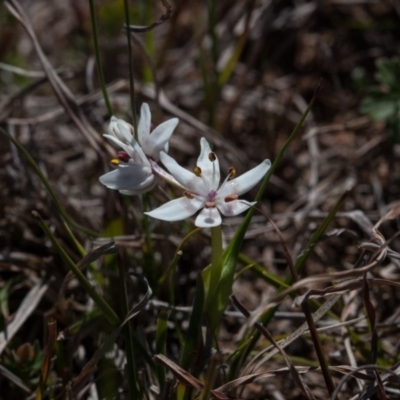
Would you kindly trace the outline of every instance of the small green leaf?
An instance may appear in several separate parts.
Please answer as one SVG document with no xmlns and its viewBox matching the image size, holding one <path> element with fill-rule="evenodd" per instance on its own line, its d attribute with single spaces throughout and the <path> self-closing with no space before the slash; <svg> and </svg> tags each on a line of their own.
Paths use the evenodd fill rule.
<svg viewBox="0 0 400 400">
<path fill-rule="evenodd" d="M 376 75 L 376 79 L 381 83 L 389 86 L 393 90 L 400 90 L 400 61 L 396 57 L 391 59 L 381 59 L 377 60 L 376 65 L 378 71 Z"/>
<path fill-rule="evenodd" d="M 385 93 L 375 93 L 364 99 L 360 107 L 360 111 L 370 116 L 371 119 L 375 121 L 384 121 L 389 119 L 396 112 L 398 99 L 400 96 L 395 97 L 392 95 Z"/>
</svg>

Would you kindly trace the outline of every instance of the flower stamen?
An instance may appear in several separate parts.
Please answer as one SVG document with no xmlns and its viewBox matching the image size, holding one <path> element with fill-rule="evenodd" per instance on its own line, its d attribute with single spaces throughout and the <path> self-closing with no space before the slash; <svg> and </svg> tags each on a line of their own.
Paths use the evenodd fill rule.
<svg viewBox="0 0 400 400">
<path fill-rule="evenodd" d="M 236 194 L 233 194 L 226 196 L 224 199 L 225 202 L 231 202 L 238 199 L 238 195 Z"/>
<path fill-rule="evenodd" d="M 118 159 L 119 160 L 126 163 L 129 161 L 130 157 L 128 153 L 124 151 L 118 151 L 117 155 Z"/>
<path fill-rule="evenodd" d="M 233 167 L 229 167 L 228 172 L 229 180 L 234 179 L 236 176 L 236 169 Z"/>
<path fill-rule="evenodd" d="M 194 174 L 198 177 L 200 177 L 202 172 L 200 167 L 196 166 L 194 169 Z"/>
<path fill-rule="evenodd" d="M 189 193 L 191 192 L 185 191 L 184 194 L 185 197 L 189 199 L 193 199 L 194 198 L 193 194 Z"/>
<path fill-rule="evenodd" d="M 109 162 L 111 162 L 111 164 L 118 166 L 120 163 L 121 162 L 117 159 L 113 159 Z"/>
</svg>

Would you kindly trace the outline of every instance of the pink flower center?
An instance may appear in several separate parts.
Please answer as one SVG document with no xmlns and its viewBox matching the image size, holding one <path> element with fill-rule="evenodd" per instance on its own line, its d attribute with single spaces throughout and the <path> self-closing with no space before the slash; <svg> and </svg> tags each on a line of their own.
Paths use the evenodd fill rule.
<svg viewBox="0 0 400 400">
<path fill-rule="evenodd" d="M 217 194 L 217 191 L 213 190 L 212 190 L 208 193 L 207 197 L 207 201 L 214 202 L 216 198 Z"/>
</svg>

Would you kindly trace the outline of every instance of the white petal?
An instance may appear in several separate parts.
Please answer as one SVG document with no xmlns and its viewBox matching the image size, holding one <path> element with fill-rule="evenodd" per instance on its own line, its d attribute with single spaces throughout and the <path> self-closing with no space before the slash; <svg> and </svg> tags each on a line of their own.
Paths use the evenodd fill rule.
<svg viewBox="0 0 400 400">
<path fill-rule="evenodd" d="M 196 193 L 203 190 L 203 184 L 202 180 L 193 173 L 180 166 L 174 159 L 165 153 L 161 151 L 160 157 L 161 161 L 175 179 L 183 186 L 187 188 Z"/>
<path fill-rule="evenodd" d="M 141 142 L 144 151 L 147 155 L 152 157 L 156 161 L 158 161 L 160 156 L 160 152 L 164 150 L 168 150 L 168 142 L 173 132 L 179 121 L 180 120 L 176 118 L 174 118 L 164 122 L 155 128 L 145 139 L 144 143 Z"/>
<path fill-rule="evenodd" d="M 150 155 L 146 153 L 145 146 L 146 141 L 150 134 L 151 120 L 151 114 L 150 109 L 147 103 L 143 103 L 141 107 L 140 117 L 138 127 L 138 139 L 140 144 L 143 148 L 146 154 Z"/>
<path fill-rule="evenodd" d="M 145 212 L 145 214 L 157 219 L 168 221 L 176 221 L 185 219 L 191 216 L 203 206 L 204 202 L 196 198 L 190 199 L 186 197 L 182 197 L 170 201 L 156 209 L 149 212 Z"/>
<path fill-rule="evenodd" d="M 135 154 L 135 152 L 131 145 L 128 145 L 124 143 L 116 137 L 112 135 L 104 134 L 106 135 L 102 135 L 105 137 L 111 142 L 119 147 L 129 154 L 129 156 L 133 158 Z"/>
<path fill-rule="evenodd" d="M 135 190 L 122 190 L 118 191 L 122 194 L 127 195 L 140 195 L 147 192 L 151 190 L 156 186 L 157 182 L 157 181 L 155 178 L 154 181 L 150 184 L 147 186 L 142 187 L 141 189 Z"/>
<path fill-rule="evenodd" d="M 222 221 L 221 216 L 217 208 L 213 207 L 211 208 L 203 208 L 203 209 L 197 217 L 195 221 L 195 225 L 202 228 L 213 227 L 221 225 Z"/>
<path fill-rule="evenodd" d="M 151 189 L 155 179 L 154 175 L 152 173 L 151 168 L 142 166 L 128 166 L 124 167 L 120 167 L 117 169 L 101 176 L 99 179 L 102 184 L 111 189 L 117 190 L 121 190 L 136 191 L 146 189 L 150 190 Z"/>
<path fill-rule="evenodd" d="M 131 140 L 131 144 L 126 144 L 124 143 L 114 136 L 105 134 L 106 135 L 102 135 L 121 148 L 126 152 L 127 152 L 132 159 L 135 164 L 140 165 L 146 166 L 150 166 L 150 164 L 142 149 L 133 137 Z"/>
<path fill-rule="evenodd" d="M 108 134 L 115 137 L 124 142 L 126 142 L 126 138 L 124 134 L 121 133 L 118 124 L 125 124 L 128 128 L 127 127 L 128 130 L 132 129 L 133 132 L 133 127 L 126 123 L 122 120 L 117 118 L 114 116 L 112 116 L 107 130 Z"/>
<path fill-rule="evenodd" d="M 253 188 L 264 176 L 270 168 L 271 164 L 270 160 L 266 159 L 260 164 L 254 168 L 239 177 L 229 181 L 222 185 L 218 192 L 218 197 L 224 198 L 232 194 L 236 194 L 239 196 Z"/>
<path fill-rule="evenodd" d="M 112 135 L 117 137 L 117 133 L 116 131 L 117 127 L 117 123 L 118 119 L 114 116 L 111 116 L 111 117 L 107 130 L 108 134 Z"/>
<path fill-rule="evenodd" d="M 117 123 L 117 130 L 120 134 L 123 137 L 118 136 L 121 140 L 122 138 L 127 142 L 125 143 L 130 143 L 130 142 L 133 137 L 133 127 L 124 121 L 122 120 L 118 120 Z"/>
<path fill-rule="evenodd" d="M 217 190 L 220 182 L 220 168 L 218 158 L 214 161 L 210 161 L 209 155 L 212 151 L 208 142 L 205 138 L 201 138 L 200 143 L 201 147 L 201 151 L 197 161 L 197 165 L 201 170 L 201 177 L 203 180 L 205 186 L 205 190 L 208 194 L 212 190 Z"/>
<path fill-rule="evenodd" d="M 227 202 L 223 201 L 225 200 L 220 200 L 217 204 L 218 208 L 223 215 L 226 216 L 235 216 L 245 211 L 251 207 L 252 206 L 256 204 L 256 202 L 249 202 L 242 200 L 235 200 Z"/>
<path fill-rule="evenodd" d="M 134 150 L 134 154 L 133 159 L 137 164 L 141 164 L 144 165 L 149 166 L 150 164 L 144 152 L 141 147 L 132 136 L 131 143 L 131 144 Z"/>
</svg>

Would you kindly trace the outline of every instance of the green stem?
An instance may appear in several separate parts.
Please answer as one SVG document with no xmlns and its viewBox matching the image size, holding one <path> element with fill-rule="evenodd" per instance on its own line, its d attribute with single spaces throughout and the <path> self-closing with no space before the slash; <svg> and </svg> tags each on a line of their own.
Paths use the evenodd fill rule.
<svg viewBox="0 0 400 400">
<path fill-rule="evenodd" d="M 222 230 L 221 225 L 211 228 L 211 236 L 212 252 L 211 271 L 209 287 L 207 293 L 207 297 L 209 301 L 218 284 L 221 276 L 222 268 L 222 250 L 223 252 L 222 243 Z M 208 306 L 212 307 L 211 305 Z"/>
<path fill-rule="evenodd" d="M 302 305 L 303 312 L 305 315 L 313 343 L 316 354 L 319 361 L 322 373 L 329 396 L 331 396 L 335 389 L 335 386 L 331 374 L 329 367 L 329 364 L 326 358 L 316 327 L 313 317 L 307 302 Z"/>
<path fill-rule="evenodd" d="M 132 47 L 130 33 L 129 28 L 130 24 L 129 13 L 129 5 L 128 0 L 124 0 L 125 21 L 127 38 L 128 48 L 129 73 L 130 92 L 131 109 L 133 121 L 133 125 L 135 129 L 135 138 L 137 142 L 138 136 L 137 129 L 138 125 L 136 113 L 135 87 L 134 83 L 133 72 L 133 66 Z"/>
<path fill-rule="evenodd" d="M 140 390 L 137 373 L 135 362 L 135 357 L 134 350 L 135 348 L 133 340 L 133 333 L 132 326 L 130 320 L 123 326 L 123 333 L 125 341 L 127 364 L 127 370 L 130 394 L 130 398 L 140 398 Z M 126 280 L 126 275 L 123 267 L 123 263 L 119 253 L 118 254 L 118 268 L 119 274 L 118 278 L 119 282 L 121 298 L 122 318 L 128 315 L 129 309 Z"/>
<path fill-rule="evenodd" d="M 210 68 L 206 68 L 210 74 L 210 87 L 211 97 L 212 103 L 208 102 L 209 107 L 209 123 L 211 127 L 215 128 L 216 113 L 215 112 L 216 108 L 215 105 L 218 100 L 219 96 L 219 89 L 218 82 L 219 82 L 217 66 L 218 58 L 218 38 L 216 29 L 217 21 L 217 0 L 208 0 L 208 24 L 209 32 L 211 39 L 211 64 Z"/>
<path fill-rule="evenodd" d="M 38 219 L 40 225 L 46 235 L 50 240 L 57 251 L 72 271 L 80 283 L 102 312 L 105 317 L 112 325 L 116 326 L 120 325 L 120 319 L 111 307 L 89 282 L 86 277 L 71 259 L 57 240 L 47 225 L 36 211 L 33 211 L 32 213 L 34 217 Z"/>
<path fill-rule="evenodd" d="M 154 32 L 152 29 L 145 32 L 145 42 L 147 51 L 149 56 L 151 60 L 153 60 L 154 52 Z M 146 25 L 151 25 L 153 18 L 153 5 L 151 1 L 146 1 L 144 7 Z M 144 66 L 144 82 L 149 83 L 155 78 L 149 64 Z"/>
<path fill-rule="evenodd" d="M 153 246 L 151 236 L 150 223 L 149 219 L 150 217 L 145 214 L 143 216 L 143 226 L 145 238 L 145 242 L 144 257 L 146 272 L 151 286 L 155 293 L 157 293 L 159 287 L 158 282 L 159 276 L 161 275 L 161 271 L 156 270 L 153 254 Z M 148 193 L 144 193 L 142 197 L 143 205 L 143 211 L 145 212 L 150 210 L 150 197 Z"/>
<path fill-rule="evenodd" d="M 103 95 L 108 112 L 110 116 L 113 115 L 112 107 L 108 96 L 102 67 L 101 66 L 101 60 L 99 46 L 98 37 L 98 33 L 96 17 L 95 11 L 94 0 L 89 0 L 92 27 L 94 46 L 96 62 L 97 71 L 100 85 Z"/>
</svg>

